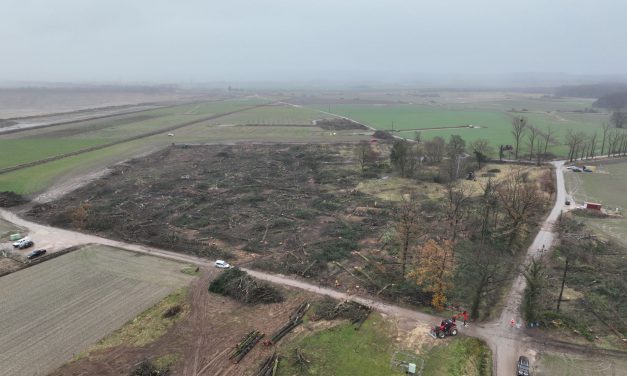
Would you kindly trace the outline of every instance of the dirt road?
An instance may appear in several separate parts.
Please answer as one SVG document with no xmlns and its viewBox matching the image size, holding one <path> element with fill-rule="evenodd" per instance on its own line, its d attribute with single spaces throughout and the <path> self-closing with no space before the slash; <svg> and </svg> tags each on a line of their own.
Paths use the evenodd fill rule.
<svg viewBox="0 0 627 376">
<path fill-rule="evenodd" d="M 507 303 L 499 319 L 493 322 L 459 329 L 466 334 L 484 339 L 490 346 L 494 353 L 494 365 L 495 375 L 507 375 L 512 374 L 518 356 L 533 349 L 534 341 L 523 334 L 523 328 L 512 327 L 510 320 L 514 319 L 516 323 L 523 323 L 518 312 L 525 285 L 524 277 L 520 274 L 515 280 L 507 299 Z M 38 247 L 47 245 L 55 251 L 71 246 L 91 243 L 102 244 L 173 260 L 206 266 L 211 266 L 213 261 L 201 258 L 141 245 L 122 242 L 82 233 L 47 226 L 25 220 L 6 210 L 0 209 L 0 217 L 30 230 L 30 236 L 38 243 Z M 244 269 L 256 278 L 278 284 L 300 289 L 322 295 L 327 295 L 336 299 L 351 299 L 371 306 L 381 312 L 411 320 L 418 326 L 423 326 L 426 332 L 430 326 L 438 322 L 441 318 L 372 299 L 353 295 L 315 285 L 283 275 L 277 275 L 248 269 Z M 552 227 L 563 208 L 566 194 L 562 169 L 564 161 L 553 162 L 557 172 L 557 188 L 556 203 L 528 251 L 526 261 L 530 260 L 545 249 L 549 249 L 555 239 Z"/>
</svg>

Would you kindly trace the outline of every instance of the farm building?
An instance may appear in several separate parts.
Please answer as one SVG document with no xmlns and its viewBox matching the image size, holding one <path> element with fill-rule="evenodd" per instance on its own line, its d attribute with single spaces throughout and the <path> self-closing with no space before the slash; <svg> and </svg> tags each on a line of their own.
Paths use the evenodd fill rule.
<svg viewBox="0 0 627 376">
<path fill-rule="evenodd" d="M 601 211 L 602 205 L 598 203 L 593 203 L 585 202 L 584 205 L 585 208 L 587 209 Z"/>
</svg>

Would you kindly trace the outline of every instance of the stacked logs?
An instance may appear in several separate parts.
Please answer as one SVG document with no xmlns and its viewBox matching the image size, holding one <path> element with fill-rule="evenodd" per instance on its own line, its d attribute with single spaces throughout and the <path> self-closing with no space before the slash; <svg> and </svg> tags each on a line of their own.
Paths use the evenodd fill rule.
<svg viewBox="0 0 627 376">
<path fill-rule="evenodd" d="M 275 353 L 267 358 L 261 365 L 259 369 L 255 374 L 255 376 L 275 376 L 276 374 L 279 360 L 279 356 Z"/>
<path fill-rule="evenodd" d="M 271 339 L 263 343 L 268 346 L 276 343 L 283 337 L 297 326 L 302 323 L 302 319 L 304 315 L 310 307 L 310 303 L 302 303 L 294 312 L 290 317 L 287 323 L 280 328 L 272 334 Z"/>
<path fill-rule="evenodd" d="M 239 363 L 248 352 L 258 343 L 260 339 L 264 337 L 264 333 L 261 333 L 255 330 L 253 330 L 243 337 L 234 347 L 229 356 L 233 363 Z"/>
</svg>

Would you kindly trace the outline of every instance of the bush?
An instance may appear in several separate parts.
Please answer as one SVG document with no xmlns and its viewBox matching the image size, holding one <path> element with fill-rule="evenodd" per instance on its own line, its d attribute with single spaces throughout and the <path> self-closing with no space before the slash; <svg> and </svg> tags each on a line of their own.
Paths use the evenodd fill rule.
<svg viewBox="0 0 627 376">
<path fill-rule="evenodd" d="M 493 168 L 493 169 L 488 170 L 488 173 L 500 173 L 501 171 L 501 170 L 497 168 Z"/>
<path fill-rule="evenodd" d="M 259 303 L 266 304 L 282 302 L 284 298 L 279 290 L 267 284 L 259 282 L 250 276 L 244 271 L 238 268 L 233 268 L 225 271 L 217 278 L 211 282 L 208 288 L 209 292 L 216 293 L 230 297 L 238 301 L 248 304 L 257 304 Z"/>
<path fill-rule="evenodd" d="M 0 207 L 11 207 L 20 205 L 29 201 L 26 198 L 18 194 L 11 191 L 4 191 L 0 193 Z"/>
<path fill-rule="evenodd" d="M 175 305 L 170 307 L 165 311 L 164 312 L 162 316 L 164 318 L 171 318 L 177 315 L 181 312 L 182 309 L 180 305 Z"/>
<path fill-rule="evenodd" d="M 130 374 L 130 376 L 165 376 L 170 374 L 170 371 L 168 367 L 163 368 L 159 368 L 155 366 L 152 362 L 148 360 L 143 360 Z"/>
<path fill-rule="evenodd" d="M 384 140 L 390 140 L 394 139 L 394 137 L 390 132 L 379 130 L 378 130 L 374 132 L 373 137 L 376 138 Z"/>
</svg>

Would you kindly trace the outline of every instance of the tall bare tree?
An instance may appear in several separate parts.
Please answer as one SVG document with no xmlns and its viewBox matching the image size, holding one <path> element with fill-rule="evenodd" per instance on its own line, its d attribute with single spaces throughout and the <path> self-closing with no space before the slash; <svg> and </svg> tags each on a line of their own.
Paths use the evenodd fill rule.
<svg viewBox="0 0 627 376">
<path fill-rule="evenodd" d="M 529 222 L 534 211 L 542 208 L 544 201 L 543 197 L 536 184 L 528 179 L 527 173 L 518 168 L 500 182 L 496 192 L 499 199 L 499 205 L 503 208 L 508 220 L 505 233 L 507 234 L 508 244 L 512 249 L 516 246 L 518 242 L 524 240 L 528 232 L 528 228 Z"/>
<path fill-rule="evenodd" d="M 623 128 L 625 124 L 627 121 L 627 113 L 618 110 L 613 112 L 610 119 L 612 123 L 613 123 L 615 128 Z"/>
<path fill-rule="evenodd" d="M 445 152 L 445 140 L 441 137 L 438 136 L 429 141 L 425 142 L 424 148 L 425 156 L 431 163 L 437 163 L 441 162 L 444 156 Z"/>
<path fill-rule="evenodd" d="M 569 154 L 568 156 L 570 162 L 577 158 L 577 154 L 585 139 L 585 134 L 581 132 L 575 132 L 570 129 L 567 132 L 565 141 L 569 148 Z"/>
<path fill-rule="evenodd" d="M 549 126 L 546 130 L 546 131 L 542 133 L 542 137 L 544 140 L 544 149 L 543 153 L 546 157 L 546 155 L 548 151 L 548 147 L 556 142 L 553 135 L 554 134 L 553 129 Z"/>
<path fill-rule="evenodd" d="M 470 202 L 472 197 L 473 190 L 472 186 L 457 182 L 452 181 L 447 184 L 447 196 L 445 212 L 447 220 L 449 224 L 450 238 L 453 242 L 456 240 L 459 233 L 465 217 L 467 216 Z"/>
<path fill-rule="evenodd" d="M 515 151 L 515 159 L 518 159 L 518 155 L 520 142 L 523 135 L 527 126 L 527 118 L 523 116 L 514 116 L 512 123 L 512 134 L 514 139 Z"/>
<path fill-rule="evenodd" d="M 482 163 L 488 160 L 491 155 L 494 154 L 494 150 L 487 139 L 479 138 L 481 139 L 477 139 L 470 143 L 469 148 L 475 156 L 477 163 L 479 168 L 481 168 Z"/>
<path fill-rule="evenodd" d="M 408 259 L 411 252 L 417 246 L 417 242 L 427 231 L 421 217 L 419 207 L 419 203 L 415 195 L 411 194 L 409 196 L 403 195 L 403 198 L 395 213 L 396 225 L 396 232 L 398 237 L 398 241 L 400 245 L 399 253 L 401 266 L 401 275 L 403 279 L 405 278 Z"/>
<path fill-rule="evenodd" d="M 605 148 L 606 142 L 606 136 L 608 131 L 610 127 L 610 124 L 606 123 L 603 123 L 602 127 L 603 131 L 602 147 L 601 151 L 601 155 L 604 155 Z"/>
<path fill-rule="evenodd" d="M 596 131 L 590 136 L 590 144 L 589 157 L 593 159 L 595 158 L 596 148 L 598 143 L 597 141 L 598 135 Z"/>
<path fill-rule="evenodd" d="M 528 125 L 527 140 L 527 144 L 529 148 L 529 161 L 533 160 L 534 147 L 536 140 L 538 137 L 540 133 L 539 129 L 535 127 L 532 125 Z"/>
<path fill-rule="evenodd" d="M 362 141 L 355 147 L 354 152 L 355 156 L 361 168 L 361 172 L 363 173 L 366 166 L 373 164 L 376 160 L 378 156 L 376 152 L 368 141 Z"/>
</svg>

